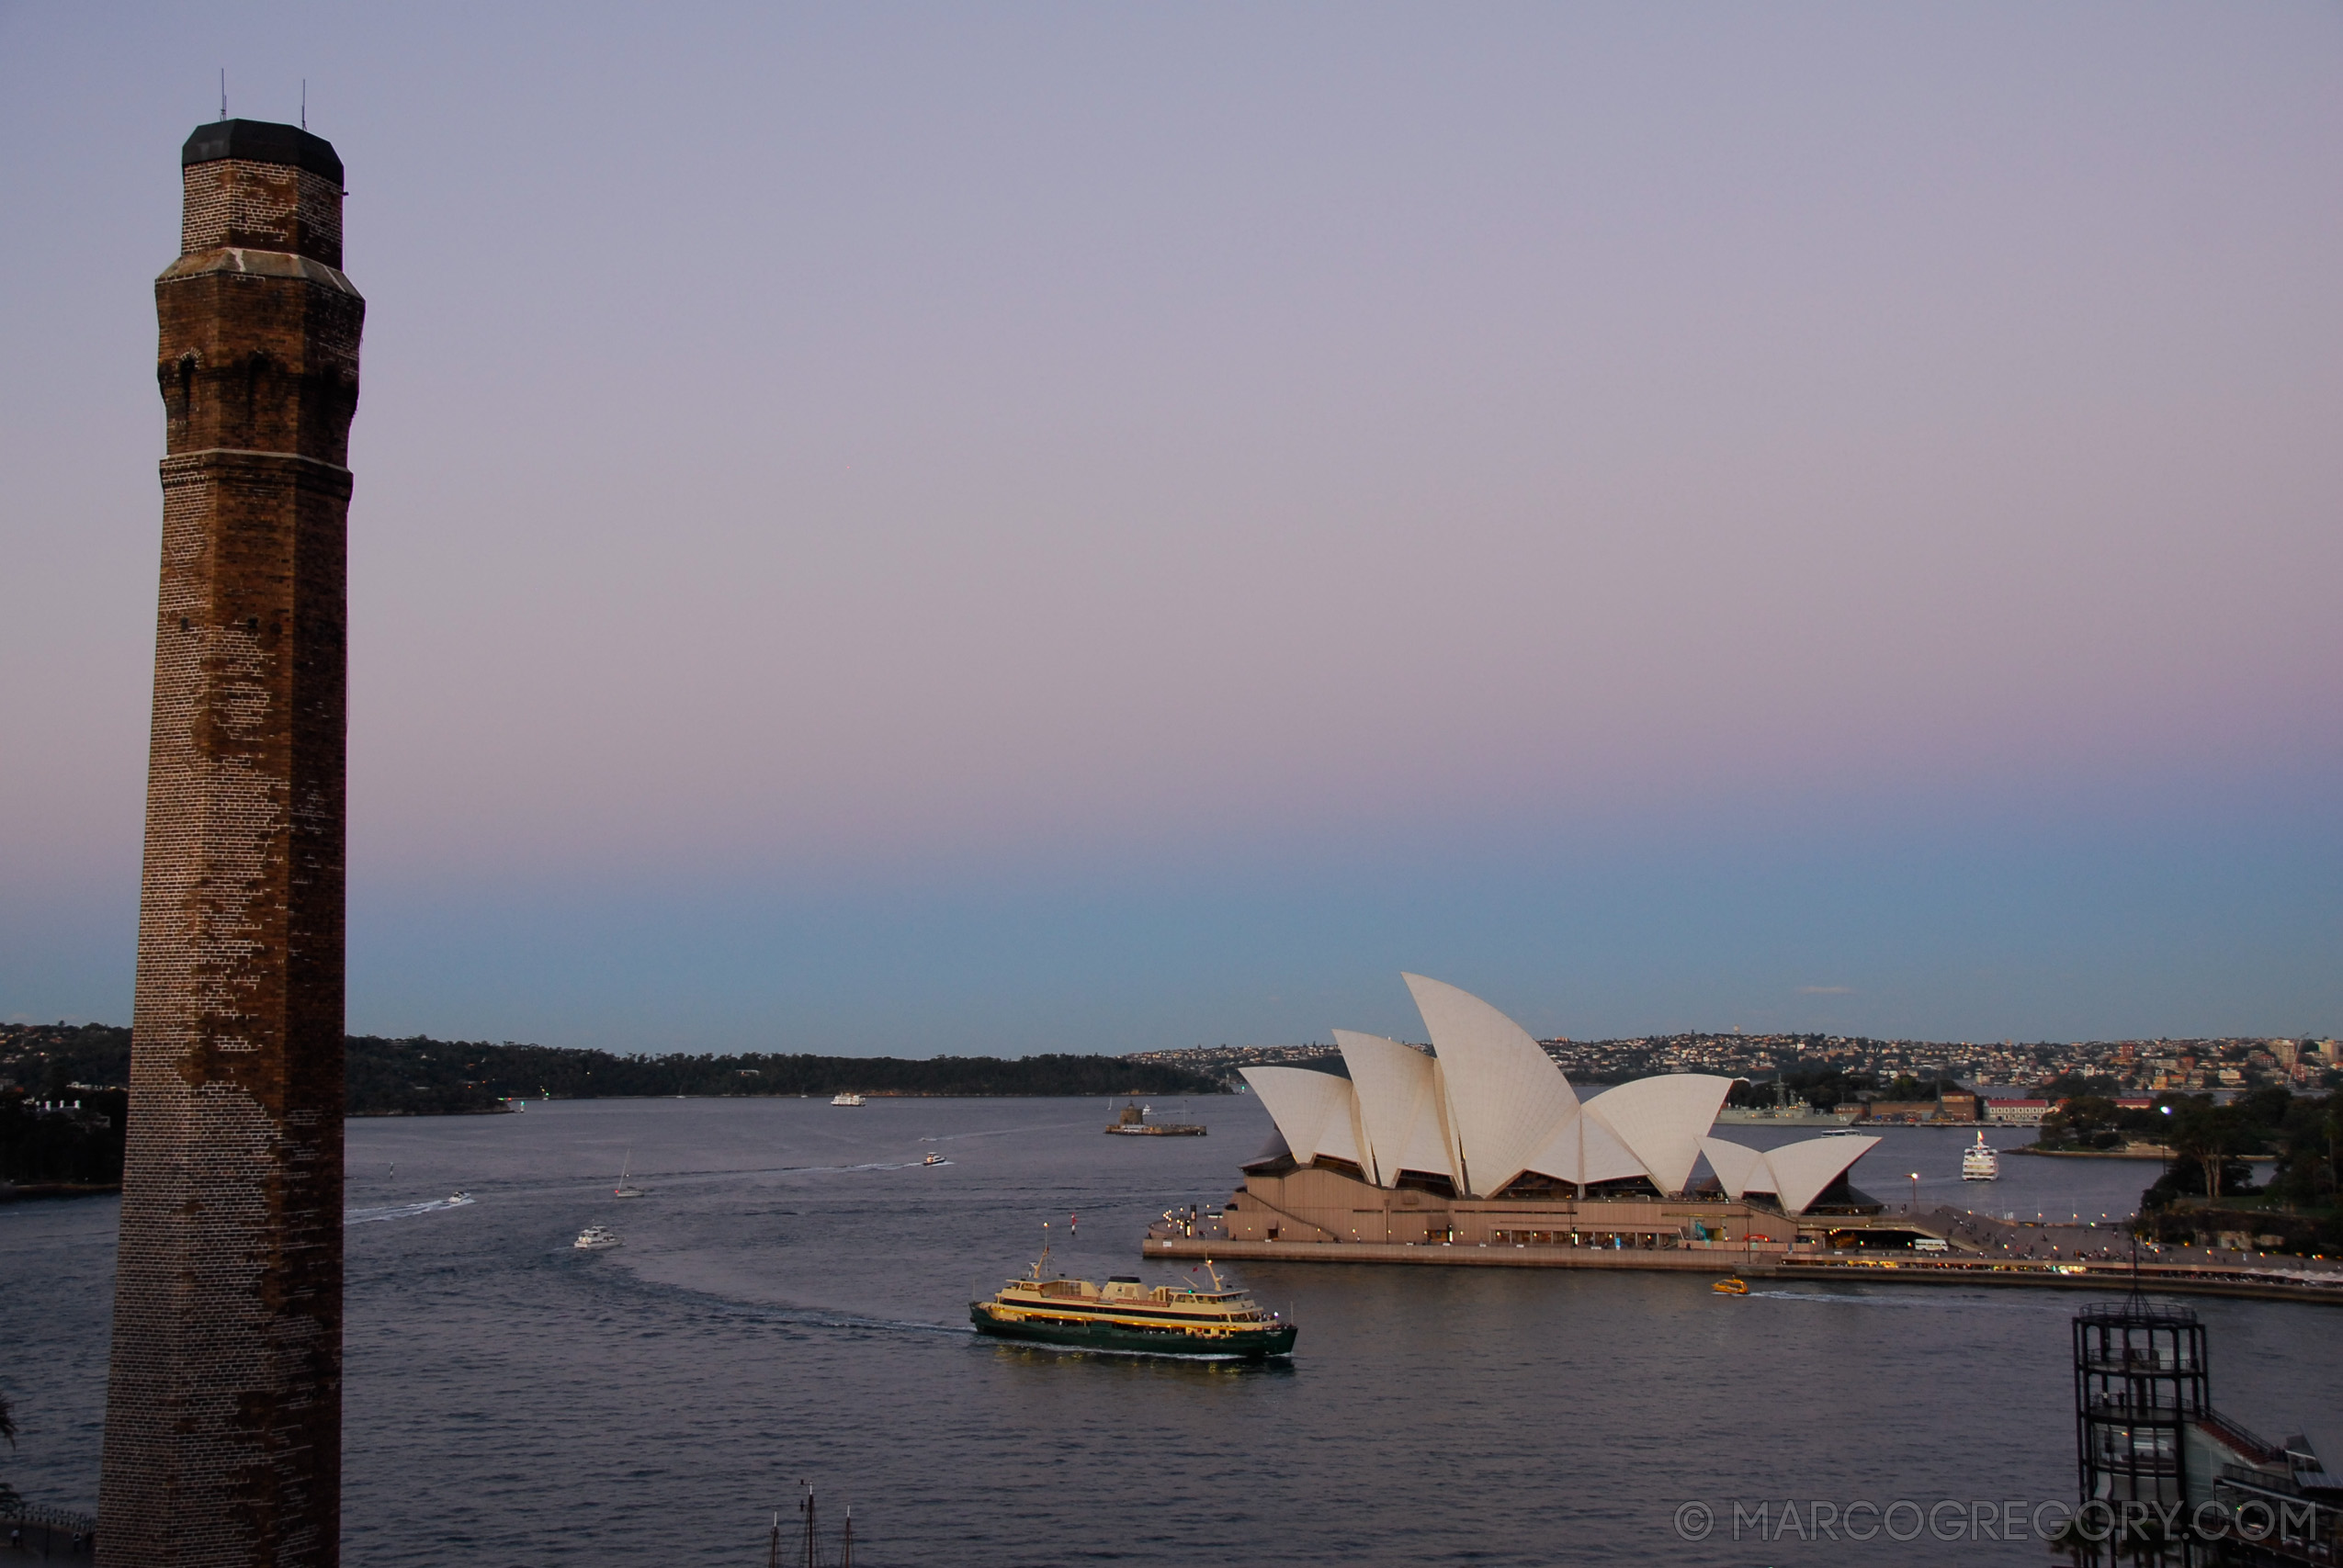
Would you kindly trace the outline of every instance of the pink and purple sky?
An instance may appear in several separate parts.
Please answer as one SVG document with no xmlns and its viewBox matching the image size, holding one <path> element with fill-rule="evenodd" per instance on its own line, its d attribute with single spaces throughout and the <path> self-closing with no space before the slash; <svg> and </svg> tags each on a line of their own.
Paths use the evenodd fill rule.
<svg viewBox="0 0 2343 1568">
<path fill-rule="evenodd" d="M 1480 991 L 1542 1034 L 1782 1026 L 1964 1040 L 2343 1030 L 2343 13 L 2331 6 L 1379 6 L 330 7 L 0 7 L 0 187 L 20 273 L 0 312 L 0 1020 L 129 1020 L 159 513 L 151 279 L 176 253 L 178 142 L 215 114 L 222 63 L 234 115 L 310 119 L 349 166 L 347 268 L 370 300 L 352 512 L 351 1027 L 635 1049 L 1015 1052 L 1323 1039 L 1331 1024 L 1409 1032 L 1402 966 Z"/>
</svg>

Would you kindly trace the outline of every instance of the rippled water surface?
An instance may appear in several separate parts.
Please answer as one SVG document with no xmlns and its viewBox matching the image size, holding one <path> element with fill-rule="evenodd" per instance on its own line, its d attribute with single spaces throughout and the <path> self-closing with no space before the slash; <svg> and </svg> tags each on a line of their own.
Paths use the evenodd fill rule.
<svg viewBox="0 0 2343 1568">
<path fill-rule="evenodd" d="M 1046 1220 L 1069 1272 L 1169 1278 L 1184 1271 L 1136 1259 L 1143 1224 L 1172 1204 L 1221 1200 L 1269 1130 L 1256 1100 L 1194 1100 L 1207 1139 L 1105 1139 L 1103 1100 L 875 1100 L 860 1111 L 796 1100 L 557 1102 L 508 1117 L 360 1121 L 350 1125 L 345 1562 L 354 1564 L 763 1564 L 768 1517 L 810 1479 L 829 1508 L 854 1504 L 860 1562 L 883 1564 L 1565 1562 L 1650 1559 L 1684 1563 L 2047 1561 L 2039 1542 L 1729 1540 L 1732 1503 L 1917 1501 L 2065 1499 L 2075 1484 L 2067 1318 L 2081 1298 L 2015 1291 L 1804 1286 L 1718 1299 L 1701 1278 L 1286 1264 L 1233 1271 L 1303 1329 L 1291 1366 L 1260 1368 L 1026 1350 L 976 1338 L 965 1309 L 1031 1258 Z M 87 1200 L 0 1206 L 0 1382 L 17 1400 L 21 1445 L 0 1472 L 37 1500 L 94 1506 L 117 1205 Z M 2252 1427 L 2281 1437 L 2343 1407 L 2342 1314 L 2305 1305 L 2208 1301 L 2216 1402 Z M 1858 1174 L 1878 1197 L 1958 1200 L 2020 1214 L 2127 1213 L 2154 1166 L 2010 1158 L 1992 1189 L 1959 1183 L 1957 1134 L 1895 1132 Z M 1715 1509 L 1715 1533 L 1686 1543 L 1672 1522 L 1688 1501 Z M 569 1246 L 585 1224 L 610 1225 L 625 1245 L 589 1255 Z M 609 1196 L 628 1151 L 641 1201 Z"/>
</svg>

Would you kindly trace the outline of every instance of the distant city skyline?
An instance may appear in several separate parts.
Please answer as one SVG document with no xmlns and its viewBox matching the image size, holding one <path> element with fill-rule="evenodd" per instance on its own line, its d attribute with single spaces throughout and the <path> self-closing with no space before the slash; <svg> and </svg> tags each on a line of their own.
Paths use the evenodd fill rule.
<svg viewBox="0 0 2343 1568">
<path fill-rule="evenodd" d="M 0 9 L 0 118 L 19 148 L 0 193 L 41 244 L 42 283 L 4 318 L 24 376 L 0 389 L 0 1021 L 129 1021 L 154 594 L 153 275 L 177 249 L 174 149 L 217 111 L 310 122 L 360 171 L 346 213 L 370 341 L 351 513 L 350 1030 L 631 1050 L 1129 1051 L 1406 1028 L 1402 968 L 1446 976 L 1550 1038 L 1747 1028 L 1952 1041 L 2332 1035 L 2343 1030 L 2343 297 L 2341 17 L 2332 8 L 1643 11 L 1004 7 L 354 14 L 234 4 L 194 13 Z"/>
</svg>

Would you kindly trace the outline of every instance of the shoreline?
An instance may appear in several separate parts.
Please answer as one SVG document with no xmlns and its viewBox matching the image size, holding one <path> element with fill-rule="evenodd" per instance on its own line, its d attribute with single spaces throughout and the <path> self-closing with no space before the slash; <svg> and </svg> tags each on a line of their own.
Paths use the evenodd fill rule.
<svg viewBox="0 0 2343 1568">
<path fill-rule="evenodd" d="M 2114 1150 L 2046 1148 L 2035 1143 L 1999 1151 L 2005 1154 L 2059 1158 L 2133 1160 L 2166 1162 L 2175 1157 L 2171 1151 L 2160 1145 L 2133 1145 Z"/>
<path fill-rule="evenodd" d="M 2122 1159 L 2166 1162 L 2180 1157 L 2172 1150 L 2161 1145 L 2131 1145 L 2118 1150 L 2096 1150 L 2045 1148 L 2037 1144 L 2019 1146 L 1999 1151 L 2006 1154 L 2050 1157 L 2092 1159 Z M 2277 1155 L 2257 1154 L 2230 1156 L 2242 1163 L 2275 1163 Z"/>
<path fill-rule="evenodd" d="M 86 1184 L 50 1182 L 46 1183 L 0 1184 L 0 1203 L 51 1198 L 66 1198 L 119 1194 L 123 1189 L 120 1182 Z"/>
</svg>

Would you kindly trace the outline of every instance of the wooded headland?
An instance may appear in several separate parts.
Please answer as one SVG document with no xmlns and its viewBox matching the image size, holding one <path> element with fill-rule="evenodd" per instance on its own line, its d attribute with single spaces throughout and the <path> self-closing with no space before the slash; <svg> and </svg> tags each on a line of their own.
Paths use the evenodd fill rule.
<svg viewBox="0 0 2343 1568">
<path fill-rule="evenodd" d="M 872 1096 L 1201 1096 L 1228 1091 L 1221 1079 L 1185 1067 L 1104 1055 L 1058 1054 L 1013 1058 L 941 1056 L 922 1059 L 781 1054 L 633 1055 L 515 1043 L 352 1036 L 347 1038 L 346 1107 L 350 1115 L 456 1114 L 498 1111 L 514 1100 L 654 1097 L 829 1096 L 848 1091 Z M 131 1032 L 113 1025 L 0 1025 L 0 1181 L 19 1183 L 119 1180 Z"/>
</svg>

